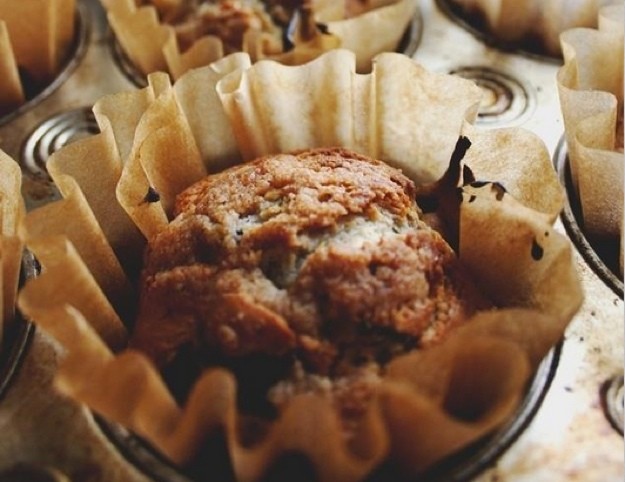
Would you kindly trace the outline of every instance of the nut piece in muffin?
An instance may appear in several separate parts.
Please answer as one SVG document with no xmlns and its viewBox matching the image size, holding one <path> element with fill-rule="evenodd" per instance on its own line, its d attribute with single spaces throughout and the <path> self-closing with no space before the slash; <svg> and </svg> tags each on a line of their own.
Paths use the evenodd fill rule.
<svg viewBox="0 0 625 482">
<path fill-rule="evenodd" d="M 239 378 L 256 380 L 266 367 L 260 392 L 264 393 L 281 379 L 269 396 L 279 406 L 292 394 L 306 390 L 333 392 L 342 409 L 358 412 L 385 363 L 395 356 L 420 347 L 431 346 L 485 304 L 462 271 L 455 254 L 440 234 L 419 219 L 414 183 L 397 170 L 381 162 L 341 149 L 319 149 L 296 153 L 268 156 L 205 178 L 178 195 L 174 220 L 150 241 L 143 270 L 139 314 L 130 345 L 149 354 L 161 369 L 178 365 L 181 355 L 201 367 L 217 363 L 232 368 Z"/>
</svg>

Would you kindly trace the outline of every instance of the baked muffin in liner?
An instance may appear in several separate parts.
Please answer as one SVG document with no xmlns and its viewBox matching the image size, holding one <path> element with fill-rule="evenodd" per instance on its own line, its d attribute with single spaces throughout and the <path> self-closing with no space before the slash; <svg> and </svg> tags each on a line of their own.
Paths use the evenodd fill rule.
<svg viewBox="0 0 625 482">
<path fill-rule="evenodd" d="M 462 15 L 473 25 L 503 45 L 511 47 L 519 47 L 533 53 L 556 57 L 562 56 L 559 35 L 565 30 L 578 27 L 596 27 L 598 9 L 605 4 L 617 2 L 610 0 L 447 0 L 441 0 L 448 2 L 460 11 Z"/>
<path fill-rule="evenodd" d="M 193 21 L 193 11 L 199 11 L 208 4 L 178 0 L 145 2 L 140 6 L 136 0 L 101 0 L 108 13 L 109 22 L 121 47 L 134 65 L 146 75 L 158 71 L 167 71 L 176 79 L 189 69 L 207 65 L 225 55 L 238 51 L 248 52 L 253 62 L 267 57 L 291 65 L 302 64 L 333 48 L 343 47 L 355 51 L 360 70 L 369 67 L 373 56 L 384 51 L 392 51 L 396 49 L 417 8 L 415 0 L 373 0 L 365 2 L 334 2 L 323 0 L 308 2 L 265 2 L 254 0 L 214 2 L 211 8 L 217 10 L 208 21 Z M 278 8 L 283 12 L 282 4 L 289 8 L 281 15 L 269 15 Z M 357 10 L 351 4 L 360 6 Z"/>
<path fill-rule="evenodd" d="M 74 37 L 76 4 L 74 0 L 24 0 L 17 2 L 9 0 L 0 0 L 0 115 L 7 114 L 25 102 L 29 92 L 39 90 L 53 79 L 62 67 Z"/>
<path fill-rule="evenodd" d="M 206 441 L 222 438 L 237 480 L 259 480 L 290 453 L 304 455 L 320 480 L 362 480 L 383 463 L 391 464 L 399 475 L 414 476 L 484 436 L 508 419 L 524 396 L 527 383 L 542 358 L 560 338 L 583 299 L 568 240 L 551 227 L 565 200 L 544 144 L 535 135 L 517 128 L 485 131 L 473 126 L 481 92 L 471 81 L 429 72 L 403 54 L 388 53 L 377 56 L 370 74 L 357 74 L 355 54 L 338 48 L 302 66 L 291 67 L 267 60 L 251 65 L 248 55 L 239 53 L 183 75 L 172 87 L 166 74 L 151 74 L 147 88 L 103 97 L 93 108 L 102 133 L 66 146 L 51 157 L 48 168 L 64 198 L 26 214 L 20 232 L 42 265 L 42 276 L 28 282 L 17 297 L 20 310 L 59 341 L 65 352 L 56 377 L 57 389 L 146 438 L 172 461 L 183 466 L 196 458 L 213 474 L 222 452 Z M 207 369 L 195 383 L 185 403 L 180 406 L 147 356 L 125 347 L 133 309 L 133 287 L 146 239 L 151 239 L 170 222 L 175 195 L 208 173 L 267 154 L 337 145 L 387 162 L 410 176 L 424 197 L 437 202 L 453 233 L 448 240 L 481 289 L 498 308 L 479 312 L 438 345 L 393 358 L 351 437 L 345 439 L 338 416 L 329 399 L 317 393 L 298 393 L 251 438 L 244 436 L 250 420 L 237 408 L 237 382 L 229 371 L 219 368 Z M 463 159 L 454 153 L 460 135 L 472 143 Z"/>
<path fill-rule="evenodd" d="M 623 267 L 622 242 L 623 220 L 623 85 L 624 23 L 625 8 L 622 4 L 603 7 L 598 15 L 598 29 L 571 29 L 561 34 L 564 62 L 557 75 L 558 88 L 573 187 L 579 198 L 583 223 L 582 229 L 589 237 L 597 239 L 621 239 L 620 268 L 622 276 Z"/>
</svg>

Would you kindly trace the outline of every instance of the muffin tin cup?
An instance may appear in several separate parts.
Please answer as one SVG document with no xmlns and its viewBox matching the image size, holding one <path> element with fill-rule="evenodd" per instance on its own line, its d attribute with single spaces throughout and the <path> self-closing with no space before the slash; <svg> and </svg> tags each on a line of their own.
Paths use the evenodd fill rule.
<svg viewBox="0 0 625 482">
<path fill-rule="evenodd" d="M 0 117 L 0 127 L 12 121 L 26 112 L 32 109 L 44 100 L 54 94 L 61 85 L 69 78 L 80 63 L 88 47 L 90 35 L 90 28 L 89 15 L 84 4 L 77 2 L 76 9 L 74 38 L 62 66 L 53 80 L 17 108 L 5 115 Z"/>
<path fill-rule="evenodd" d="M 484 97 L 478 112 L 476 124 L 485 127 L 493 126 L 516 125 L 531 117 L 536 108 L 536 97 L 534 92 L 527 82 L 521 80 L 515 75 L 509 74 L 502 70 L 486 66 L 465 66 L 452 69 L 449 73 L 475 82 L 484 91 Z"/>
<path fill-rule="evenodd" d="M 71 77 L 81 62 L 88 48 L 91 35 L 91 26 L 89 13 L 85 5 L 79 2 L 76 4 L 74 37 L 61 68 L 52 81 L 29 98 L 16 109 L 0 117 L 0 131 L 3 126 L 11 124 L 25 114 L 34 109 L 48 98 L 54 95 L 66 80 Z M 0 400 L 5 396 L 18 373 L 22 362 L 28 351 L 35 329 L 34 324 L 21 316 L 19 312 L 16 312 L 15 319 L 6 325 L 0 346 Z M 37 274 L 37 262 L 29 251 L 25 251 L 22 261 L 20 285 Z"/>
<path fill-rule="evenodd" d="M 25 319 L 17 312 L 14 320 L 7 325 L 3 334 L 2 343 L 0 347 L 0 401 L 4 397 L 12 384 L 27 353 L 30 345 L 35 328 L 33 323 Z M 38 264 L 30 251 L 25 251 L 22 260 L 20 279 L 20 285 L 37 274 Z"/>
<path fill-rule="evenodd" d="M 506 53 L 522 55 L 534 60 L 555 64 L 561 63 L 561 57 L 550 55 L 539 52 L 536 48 L 532 48 L 531 42 L 527 41 L 511 42 L 507 43 L 497 38 L 487 31 L 485 21 L 477 17 L 473 18 L 469 18 L 463 11 L 461 7 L 452 0 L 435 0 L 437 5 L 443 13 L 455 23 L 473 35 L 481 42 L 493 48 Z"/>
<path fill-rule="evenodd" d="M 578 197 L 573 186 L 569 164 L 565 139 L 562 137 L 554 153 L 554 163 L 561 183 L 567 194 L 567 199 L 561 216 L 567 232 L 573 243 L 589 265 L 602 280 L 608 286 L 622 299 L 624 294 L 624 288 L 623 279 L 617 274 L 619 245 L 617 238 L 610 242 L 595 241 L 588 238 L 583 229 L 583 222 L 581 216 L 581 210 Z"/>
</svg>

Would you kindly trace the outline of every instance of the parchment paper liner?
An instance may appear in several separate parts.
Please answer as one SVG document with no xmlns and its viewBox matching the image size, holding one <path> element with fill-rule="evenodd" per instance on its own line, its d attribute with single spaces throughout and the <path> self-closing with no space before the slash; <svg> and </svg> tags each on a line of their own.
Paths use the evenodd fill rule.
<svg viewBox="0 0 625 482">
<path fill-rule="evenodd" d="M 482 16 L 487 26 L 488 34 L 507 44 L 518 44 L 527 43 L 532 41 L 537 43 L 536 50 L 551 56 L 561 56 L 561 51 L 559 35 L 565 30 L 577 27 L 596 27 L 598 7 L 611 1 L 582 0 L 574 2 L 555 0 L 447 0 L 463 8 L 468 14 L 478 14 Z"/>
<path fill-rule="evenodd" d="M 265 58 L 272 58 L 288 65 L 300 65 L 331 49 L 339 47 L 348 48 L 356 53 L 359 68 L 364 69 L 370 66 L 371 59 L 378 53 L 396 49 L 417 8 L 415 0 L 376 0 L 371 2 L 369 10 L 346 20 L 337 11 L 337 2 L 319 1 L 313 2 L 315 15 L 311 20 L 313 29 L 315 21 L 323 22 L 329 34 L 318 33 L 306 39 L 295 38 L 293 51 L 275 53 L 274 48 L 268 49 L 266 36 L 258 33 L 249 32 L 244 39 L 244 51 L 255 61 Z M 135 0 L 101 0 L 108 13 L 109 22 L 123 50 L 143 74 L 167 70 L 175 80 L 190 69 L 207 65 L 224 56 L 223 42 L 216 37 L 208 36 L 200 38 L 186 52 L 181 52 L 172 26 L 161 22 L 159 12 L 176 7 L 182 1 L 160 2 L 137 7 Z"/>
<path fill-rule="evenodd" d="M 0 207 L 0 346 L 2 346 L 3 334 L 8 324 L 12 322 L 15 311 L 15 304 L 18 286 L 23 245 L 23 241 L 18 235 L 18 226 L 24 215 L 24 206 L 21 194 L 21 170 L 18 164 L 0 149 L 0 151 Z"/>
<path fill-rule="evenodd" d="M 625 7 L 621 4 L 602 8 L 600 12 L 598 29 L 574 29 L 564 32 L 561 37 L 565 63 L 558 71 L 557 80 L 573 185 L 581 204 L 584 231 L 595 238 L 620 237 L 623 227 L 623 65 L 624 48 L 623 44 Z M 622 248 L 620 270 L 622 275 Z"/>
<path fill-rule="evenodd" d="M 436 181 L 445 170 L 459 134 L 467 132 L 479 152 L 504 146 L 493 158 L 505 163 L 531 165 L 532 174 L 514 169 L 504 183 L 512 190 L 531 185 L 517 200 L 499 184 L 477 183 L 446 187 L 463 196 L 460 211 L 460 257 L 470 267 L 484 289 L 503 309 L 480 313 L 435 348 L 394 359 L 354 438 L 346 442 L 340 433 L 338 418 L 326 399 L 314 394 L 296 396 L 262 439 L 251 444 L 243 442 L 239 430 L 245 419 L 236 411 L 234 379 L 224 369 L 208 369 L 197 382 L 184 409 L 178 406 L 149 361 L 141 354 L 127 349 L 116 354 L 110 349 L 119 346 L 121 324 L 81 305 L 104 301 L 104 293 L 91 291 L 82 300 L 70 293 L 46 295 L 49 285 L 87 286 L 89 255 L 80 245 L 80 231 L 68 230 L 67 241 L 25 229 L 23 235 L 45 268 L 41 276 L 27 284 L 19 296 L 19 308 L 60 341 L 67 351 L 56 380 L 59 390 L 142 435 L 176 463 L 189 462 L 208 435 L 223 431 L 237 479 L 258 480 L 281 455 L 294 451 L 305 453 L 322 480 L 360 480 L 386 458 L 407 474 L 419 473 L 459 448 L 487 434 L 509 417 L 524 395 L 526 383 L 542 357 L 559 338 L 583 299 L 572 261 L 569 242 L 551 228 L 563 200 L 544 145 L 528 133 L 512 130 L 481 133 L 467 123 L 475 118 L 480 89 L 464 79 L 429 73 L 402 54 L 378 55 L 371 75 L 357 75 L 354 53 L 337 49 L 301 67 L 287 67 L 267 60 L 249 67 L 250 59 L 241 53 L 183 76 L 172 88 L 163 74 L 149 76 L 150 85 L 142 90 L 105 97 L 93 108 L 103 133 L 56 152 L 50 161 L 52 178 L 63 179 L 65 168 L 81 151 L 87 159 L 101 159 L 106 165 L 124 160 L 116 195 L 147 238 L 168 221 L 174 188 L 196 176 L 264 153 L 304 147 L 343 145 L 401 166 L 419 184 Z M 63 207 L 64 202 L 99 205 L 112 194 L 83 182 L 84 196 L 71 195 L 45 208 Z M 100 215 L 65 218 L 65 223 L 90 224 L 87 233 L 121 218 L 134 234 L 135 230 L 117 207 L 115 216 Z M 470 170 L 488 180 L 490 163 L 474 160 L 464 165 L 465 183 L 471 180 Z M 186 173 L 180 173 L 178 152 L 186 156 Z M 526 149 L 509 149 L 517 135 Z M 55 268 L 71 261 L 75 267 L 64 272 Z M 125 250 L 111 241 L 112 251 Z M 548 202 L 541 192 L 555 195 Z M 104 186 L 113 179 L 103 175 Z M 195 107 L 191 99 L 203 99 Z"/>
<path fill-rule="evenodd" d="M 18 2 L 11 0 L 0 0 L 0 115 L 10 112 L 25 101 L 25 88 L 19 76 L 18 67 L 24 71 L 34 84 L 42 86 L 51 81 L 59 71 L 74 37 L 75 15 L 75 0 L 23 0 Z"/>
</svg>

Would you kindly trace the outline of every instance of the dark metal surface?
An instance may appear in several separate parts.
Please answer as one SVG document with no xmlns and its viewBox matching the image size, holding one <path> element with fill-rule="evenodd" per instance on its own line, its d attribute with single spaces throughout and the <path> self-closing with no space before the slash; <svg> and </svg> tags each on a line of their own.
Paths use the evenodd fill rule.
<svg viewBox="0 0 625 482">
<path fill-rule="evenodd" d="M 13 321 L 8 323 L 3 334 L 2 343 L 0 347 L 0 401 L 4 396 L 12 384 L 27 353 L 35 328 L 33 323 L 24 319 L 16 309 L 16 315 Z M 37 264 L 34 258 L 30 252 L 25 251 L 22 261 L 20 286 L 27 280 L 35 276 L 37 272 Z"/>
<path fill-rule="evenodd" d="M 168 460 L 147 442 L 118 424 L 96 415 L 95 419 L 101 429 L 126 459 L 152 480 L 159 482 L 193 482 L 193 480 L 184 474 L 182 470 L 174 464 Z"/>
<path fill-rule="evenodd" d="M 484 97 L 478 113 L 476 124 L 485 126 L 506 124 L 513 122 L 518 122 L 532 115 L 536 107 L 536 99 L 532 88 L 525 82 L 519 79 L 518 75 L 513 75 L 492 67 L 476 66 L 462 67 L 451 70 L 450 74 L 459 76 L 473 81 L 483 89 Z"/>
<path fill-rule="evenodd" d="M 22 167 L 27 175 L 51 181 L 47 172 L 46 163 L 50 155 L 62 147 L 81 138 L 99 133 L 99 128 L 90 106 L 61 112 L 42 121 L 26 139 L 21 152 Z"/>
</svg>

